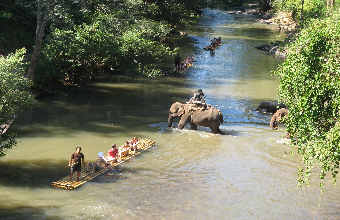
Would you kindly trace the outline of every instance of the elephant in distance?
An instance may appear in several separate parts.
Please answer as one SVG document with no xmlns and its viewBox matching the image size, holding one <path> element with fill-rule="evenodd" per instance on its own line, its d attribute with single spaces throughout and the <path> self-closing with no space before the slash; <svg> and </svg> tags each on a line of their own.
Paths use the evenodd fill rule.
<svg viewBox="0 0 340 220">
<path fill-rule="evenodd" d="M 278 103 L 278 101 L 264 101 L 262 102 L 261 102 L 255 111 L 258 111 L 262 109 L 266 109 L 266 112 L 274 113 L 278 110 L 282 108 L 288 109 L 286 105 L 282 103 Z"/>
</svg>

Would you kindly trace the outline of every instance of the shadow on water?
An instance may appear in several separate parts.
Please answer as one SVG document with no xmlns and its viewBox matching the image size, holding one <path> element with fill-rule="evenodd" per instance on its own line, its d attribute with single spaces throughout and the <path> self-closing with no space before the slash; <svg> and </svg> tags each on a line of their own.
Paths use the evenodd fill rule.
<svg viewBox="0 0 340 220">
<path fill-rule="evenodd" d="M 70 168 L 63 169 L 65 162 L 56 163 L 54 162 L 52 163 L 47 160 L 27 160 L 22 160 L 18 161 L 11 161 L 10 163 L 6 162 L 0 162 L 0 174 L 1 178 L 0 180 L 0 184 L 4 186 L 33 188 L 43 188 L 50 187 L 50 183 L 59 179 L 66 175 L 69 175 Z"/>
<path fill-rule="evenodd" d="M 0 185 L 4 187 L 19 188 L 25 191 L 43 190 L 49 188 L 51 188 L 50 183 L 69 175 L 69 168 L 63 169 L 62 170 L 64 163 L 52 163 L 47 160 L 42 160 L 28 161 L 22 160 L 9 163 L 0 162 Z M 50 205 L 44 205 L 44 207 L 38 207 L 33 203 L 31 207 L 24 204 L 20 206 L 15 206 L 7 207 L 4 209 L 0 208 L 0 213 L 1 219 L 48 219 L 61 219 L 58 217 L 52 217 L 46 213 L 46 209 L 58 209 L 58 205 L 54 203 L 50 203 Z M 130 174 L 135 174 L 147 170 L 147 168 L 130 168 L 125 165 L 134 162 L 132 161 L 128 161 L 123 164 L 126 166 L 119 166 L 107 172 L 111 175 L 101 175 L 88 183 L 112 184 L 111 183 L 128 179 Z M 60 190 L 61 193 L 66 190 L 56 189 L 54 190 Z"/>
<path fill-rule="evenodd" d="M 65 161 L 58 162 L 54 161 L 53 163 L 46 160 L 27 160 L 19 160 L 21 161 L 4 162 L 0 162 L 0 185 L 4 186 L 17 187 L 21 187 L 33 189 L 40 188 L 50 188 L 51 183 L 65 177 L 70 175 L 70 167 L 65 166 Z M 132 158 L 130 160 L 108 171 L 111 177 L 118 179 L 122 178 L 125 179 L 129 178 L 124 174 L 136 173 L 140 172 L 143 168 L 129 168 L 128 165 L 135 162 Z M 96 178 L 89 182 L 107 182 L 108 176 L 104 175 L 101 175 Z M 147 155 L 147 152 L 143 153 Z"/>
<path fill-rule="evenodd" d="M 22 207 L 13 208 L 9 209 L 3 209 L 5 210 L 0 209 L 0 215 L 2 219 L 11 220 L 25 219 L 26 220 L 46 219 L 57 220 L 61 218 L 57 217 L 51 217 L 47 215 L 46 214 L 46 207 L 42 208 L 30 207 L 26 206 L 22 206 Z M 50 207 L 53 208 L 53 207 L 54 206 Z"/>
<path fill-rule="evenodd" d="M 153 131 L 155 129 L 144 125 L 162 121 L 167 121 L 168 110 L 172 103 L 182 99 L 183 101 L 184 92 L 174 88 L 183 87 L 184 89 L 185 81 L 184 76 L 171 76 L 165 81 L 161 77 L 158 79 L 141 79 L 128 83 L 92 83 L 83 88 L 73 91 L 73 93 L 62 97 L 47 97 L 40 100 L 31 111 L 27 111 L 23 114 L 19 115 L 17 122 L 13 127 L 13 130 L 18 131 L 22 137 L 33 136 L 49 136 L 57 133 L 56 130 L 60 130 L 59 134 L 72 135 L 72 130 L 103 133 L 110 132 L 124 132 L 130 130 L 137 130 L 141 128 Z"/>
</svg>

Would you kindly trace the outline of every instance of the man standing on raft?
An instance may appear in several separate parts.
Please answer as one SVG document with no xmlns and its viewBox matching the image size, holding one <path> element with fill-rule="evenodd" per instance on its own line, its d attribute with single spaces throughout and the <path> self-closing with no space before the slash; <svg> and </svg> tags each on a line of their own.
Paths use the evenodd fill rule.
<svg viewBox="0 0 340 220">
<path fill-rule="evenodd" d="M 175 58 L 175 62 L 176 72 L 179 73 L 181 61 L 181 56 L 180 58 L 178 53 L 177 56 Z"/>
<path fill-rule="evenodd" d="M 80 153 L 81 149 L 81 147 L 77 147 L 76 150 L 76 152 L 71 155 L 71 159 L 69 161 L 69 165 L 67 166 L 71 166 L 70 181 L 71 182 L 72 182 L 73 172 L 77 171 L 77 182 L 79 182 L 79 178 L 81 170 L 81 159 L 83 162 L 84 168 L 86 167 L 85 164 L 84 157 L 83 153 Z M 72 161 L 72 165 L 71 163 Z"/>
</svg>

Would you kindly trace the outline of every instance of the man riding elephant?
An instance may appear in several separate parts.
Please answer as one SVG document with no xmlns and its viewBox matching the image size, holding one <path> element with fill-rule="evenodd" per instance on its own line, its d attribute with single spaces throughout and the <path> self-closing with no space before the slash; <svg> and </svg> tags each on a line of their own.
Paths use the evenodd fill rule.
<svg viewBox="0 0 340 220">
<path fill-rule="evenodd" d="M 186 124 L 190 123 L 192 130 L 197 130 L 197 126 L 201 126 L 208 127 L 212 130 L 212 133 L 223 133 L 219 128 L 220 124 L 223 123 L 223 115 L 220 110 L 214 107 L 209 106 L 205 109 L 201 111 L 192 111 L 191 104 L 184 104 L 177 102 L 173 103 L 169 110 L 168 127 L 172 127 L 172 123 L 173 119 L 177 117 L 181 117 L 180 121 L 178 125 L 178 129 L 183 129 Z"/>
<path fill-rule="evenodd" d="M 196 94 L 194 90 L 193 92 L 193 96 L 189 101 L 189 103 L 197 102 L 198 101 L 205 102 L 205 97 L 203 92 L 202 89 L 198 89 L 197 93 Z"/>
</svg>

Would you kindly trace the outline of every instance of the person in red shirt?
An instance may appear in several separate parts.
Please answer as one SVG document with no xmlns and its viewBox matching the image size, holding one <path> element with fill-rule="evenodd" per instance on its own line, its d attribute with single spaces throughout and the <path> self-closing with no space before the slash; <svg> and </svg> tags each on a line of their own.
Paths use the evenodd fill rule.
<svg viewBox="0 0 340 220">
<path fill-rule="evenodd" d="M 105 158 L 103 159 L 107 160 L 105 161 L 116 162 L 118 158 L 118 149 L 116 148 L 116 144 L 113 144 L 112 147 L 113 148 L 108 151 L 108 156 Z"/>
</svg>

